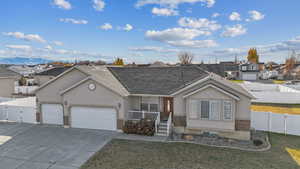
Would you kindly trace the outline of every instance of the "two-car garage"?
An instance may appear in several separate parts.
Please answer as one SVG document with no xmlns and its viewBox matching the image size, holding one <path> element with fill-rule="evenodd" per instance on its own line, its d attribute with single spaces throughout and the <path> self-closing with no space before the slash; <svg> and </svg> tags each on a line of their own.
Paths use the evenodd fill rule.
<svg viewBox="0 0 300 169">
<path fill-rule="evenodd" d="M 71 127 L 78 128 L 94 129 L 111 130 L 116 130 L 117 128 L 117 121 L 116 123 L 117 115 L 116 110 L 112 108 L 108 108 L 88 107 L 72 107 L 70 113 L 71 111 Z"/>
<path fill-rule="evenodd" d="M 74 128 L 96 129 L 105 130 L 116 130 L 117 128 L 117 113 L 115 109 L 113 108 L 88 107 L 87 107 L 79 106 L 75 106 L 70 108 L 70 126 Z M 43 123 L 46 124 L 63 125 L 63 106 L 60 104 L 42 104 L 41 108 L 42 112 L 42 115 Z"/>
</svg>

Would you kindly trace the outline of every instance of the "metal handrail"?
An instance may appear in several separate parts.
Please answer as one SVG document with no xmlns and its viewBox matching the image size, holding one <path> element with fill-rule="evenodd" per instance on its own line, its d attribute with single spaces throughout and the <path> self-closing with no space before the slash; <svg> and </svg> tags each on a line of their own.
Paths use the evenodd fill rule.
<svg viewBox="0 0 300 169">
<path fill-rule="evenodd" d="M 167 123 L 167 135 L 169 136 L 170 135 L 170 131 L 172 126 L 172 112 L 170 112 L 169 115 Z"/>
</svg>

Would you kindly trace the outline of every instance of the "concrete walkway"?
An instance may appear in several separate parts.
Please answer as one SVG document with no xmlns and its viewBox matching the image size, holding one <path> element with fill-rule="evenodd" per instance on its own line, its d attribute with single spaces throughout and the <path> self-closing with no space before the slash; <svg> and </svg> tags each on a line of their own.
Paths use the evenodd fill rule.
<svg viewBox="0 0 300 169">
<path fill-rule="evenodd" d="M 116 132 L 93 130 L 79 129 L 55 127 L 48 126 L 24 124 L 6 123 L 0 123 L 0 169 L 77 169 L 96 152 L 100 150 L 105 144 L 118 134 Z"/>
</svg>

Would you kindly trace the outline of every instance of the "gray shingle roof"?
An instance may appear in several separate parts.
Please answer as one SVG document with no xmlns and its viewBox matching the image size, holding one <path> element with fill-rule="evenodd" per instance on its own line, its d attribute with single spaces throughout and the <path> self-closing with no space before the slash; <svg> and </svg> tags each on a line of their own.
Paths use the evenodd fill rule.
<svg viewBox="0 0 300 169">
<path fill-rule="evenodd" d="M 38 73 L 35 74 L 38 75 L 51 76 L 55 76 L 55 77 L 59 75 L 64 72 L 70 68 L 72 67 L 55 67 L 53 68 L 52 68 L 48 70 Z"/>
<path fill-rule="evenodd" d="M 199 64 L 198 66 L 203 69 L 209 72 L 211 72 L 223 77 L 225 77 L 225 68 L 223 64 Z"/>
<path fill-rule="evenodd" d="M 19 74 L 11 70 L 10 70 L 7 68 L 0 66 L 0 77 L 3 77 L 1 78 L 6 77 L 14 77 L 21 76 Z"/>
<path fill-rule="evenodd" d="M 112 73 L 128 91 L 132 94 L 142 94 L 165 95 L 169 95 L 178 90 L 192 83 L 193 82 L 203 78 L 209 75 L 209 73 L 203 70 L 197 66 L 178 66 L 174 67 L 107 67 Z"/>
</svg>

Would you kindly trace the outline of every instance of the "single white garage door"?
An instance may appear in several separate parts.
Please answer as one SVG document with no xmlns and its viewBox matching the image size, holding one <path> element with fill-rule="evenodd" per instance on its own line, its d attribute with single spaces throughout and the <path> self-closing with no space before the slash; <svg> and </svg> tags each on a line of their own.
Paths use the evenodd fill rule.
<svg viewBox="0 0 300 169">
<path fill-rule="evenodd" d="M 84 107 L 72 107 L 71 110 L 71 126 L 75 128 L 97 129 L 106 130 L 116 130 L 117 122 L 117 114 L 115 109 L 111 108 L 104 108 Z"/>
<path fill-rule="evenodd" d="M 242 79 L 245 80 L 253 81 L 257 80 L 257 75 L 255 74 L 242 74 Z"/>
<path fill-rule="evenodd" d="M 62 105 L 58 104 L 42 104 L 42 119 L 44 124 L 48 124 L 63 125 L 63 109 Z"/>
</svg>

